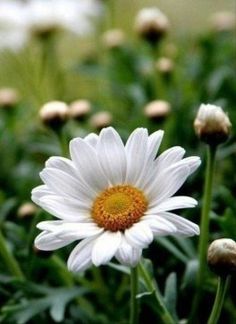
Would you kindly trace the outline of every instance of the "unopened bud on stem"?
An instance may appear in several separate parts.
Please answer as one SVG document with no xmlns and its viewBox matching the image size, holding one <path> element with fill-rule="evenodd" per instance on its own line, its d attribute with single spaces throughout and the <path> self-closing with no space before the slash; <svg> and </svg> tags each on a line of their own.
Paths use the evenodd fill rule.
<svg viewBox="0 0 236 324">
<path fill-rule="evenodd" d="M 105 47 L 109 49 L 113 49 L 120 48 L 124 45 L 125 41 L 125 33 L 120 29 L 113 29 L 105 32 L 102 39 Z"/>
<path fill-rule="evenodd" d="M 0 107 L 5 108 L 11 108 L 18 104 L 19 100 L 19 94 L 16 89 L 12 88 L 1 88 L 0 91 Z"/>
<path fill-rule="evenodd" d="M 42 107 L 39 112 L 39 115 L 43 123 L 50 128 L 56 131 L 60 130 L 63 125 L 64 125 L 68 118 L 68 106 L 66 103 L 59 101 L 51 101 L 42 106 Z"/>
<path fill-rule="evenodd" d="M 213 272 L 220 276 L 224 276 L 231 275 L 235 273 L 236 273 L 236 243 L 234 240 L 226 238 L 221 238 L 223 239 L 218 239 L 212 242 L 209 247 L 207 259 L 209 267 Z"/>
<path fill-rule="evenodd" d="M 162 121 L 169 115 L 171 110 L 171 106 L 169 102 L 162 100 L 156 100 L 147 104 L 144 108 L 144 114 L 150 119 L 154 121 Z"/>
<path fill-rule="evenodd" d="M 157 8 L 153 7 L 149 8 L 145 8 L 141 10 L 140 11 L 137 16 L 135 22 L 135 29 L 139 36 L 154 45 L 165 35 L 169 28 L 169 21 L 167 17 Z"/>
<path fill-rule="evenodd" d="M 80 99 L 82 100 L 77 100 L 72 102 L 69 107 L 69 116 L 74 119 L 80 121 L 84 120 L 85 117 L 90 113 L 91 109 L 91 104 L 88 100 Z"/>
<path fill-rule="evenodd" d="M 224 142 L 228 139 L 230 132 L 231 124 L 227 114 L 225 114 L 221 107 L 209 104 L 202 104 L 199 109 L 197 116 L 194 122 L 195 131 L 199 138 L 204 142 L 210 145 L 215 146 Z"/>
<path fill-rule="evenodd" d="M 17 216 L 20 218 L 25 219 L 23 218 L 28 218 L 33 217 L 36 213 L 38 209 L 36 205 L 30 202 L 27 202 L 23 204 L 18 208 L 17 212 Z"/>
<path fill-rule="evenodd" d="M 112 116 L 110 112 L 106 111 L 100 111 L 92 116 L 90 120 L 90 123 L 92 127 L 98 129 L 96 130 L 101 130 L 103 128 L 111 125 L 112 121 Z"/>
</svg>

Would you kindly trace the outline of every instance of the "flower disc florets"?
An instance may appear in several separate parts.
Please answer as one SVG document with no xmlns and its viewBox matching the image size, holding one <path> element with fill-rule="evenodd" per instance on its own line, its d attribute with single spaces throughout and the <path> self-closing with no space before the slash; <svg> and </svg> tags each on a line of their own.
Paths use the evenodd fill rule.
<svg viewBox="0 0 236 324">
<path fill-rule="evenodd" d="M 143 216 L 147 208 L 147 201 L 142 192 L 134 187 L 127 185 L 123 186 L 116 186 L 108 189 L 103 192 L 98 196 L 93 205 L 92 212 L 92 216 L 94 220 L 99 226 L 104 228 L 113 232 L 119 230 L 123 231 L 128 228 L 129 228 Z"/>
</svg>

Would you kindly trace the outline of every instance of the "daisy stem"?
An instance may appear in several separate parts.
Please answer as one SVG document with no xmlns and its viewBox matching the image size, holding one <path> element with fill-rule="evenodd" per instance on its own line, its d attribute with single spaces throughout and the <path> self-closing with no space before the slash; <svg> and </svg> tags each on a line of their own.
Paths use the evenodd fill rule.
<svg viewBox="0 0 236 324">
<path fill-rule="evenodd" d="M 136 267 L 131 267 L 130 271 L 131 271 L 131 291 L 131 295 L 130 314 L 130 324 L 138 324 L 138 300 L 136 297 L 138 289 L 138 268 Z"/>
<path fill-rule="evenodd" d="M 108 15 L 109 13 L 108 22 L 108 29 L 114 28 L 115 20 L 115 0 L 110 0 L 107 2 L 108 10 L 109 10 Z"/>
<path fill-rule="evenodd" d="M 25 279 L 23 274 L 17 261 L 9 250 L 7 246 L 6 241 L 2 234 L 1 229 L 0 231 L 0 254 L 3 260 L 7 266 L 9 271 L 16 277 L 22 280 L 24 280 Z"/>
<path fill-rule="evenodd" d="M 205 275 L 207 262 L 206 261 L 207 250 L 209 235 L 209 217 L 211 205 L 212 195 L 212 190 L 213 178 L 215 162 L 216 151 L 217 147 L 209 145 L 207 153 L 207 162 L 204 187 L 203 204 L 201 214 L 200 232 L 199 249 L 198 248 L 199 256 L 199 266 L 197 275 L 196 290 L 195 298 L 194 298 L 192 311 L 190 316 L 189 323 L 192 323 L 196 317 L 198 310 L 201 298 L 204 281 L 204 277 Z"/>
<path fill-rule="evenodd" d="M 162 320 L 162 324 L 163 323 L 173 324 L 176 323 L 174 319 L 172 317 L 165 305 L 159 289 L 154 281 L 150 276 L 150 275 L 147 271 L 142 263 L 140 261 L 139 268 L 140 272 L 146 284 L 146 285 L 150 292 L 154 292 L 154 295 L 156 299 L 158 306 L 157 310 Z"/>
<path fill-rule="evenodd" d="M 64 128 L 62 126 L 62 129 L 61 129 L 56 132 L 58 137 L 59 142 L 61 150 L 61 155 L 64 157 L 68 157 L 68 146 L 67 135 Z"/>
<path fill-rule="evenodd" d="M 212 188 L 214 168 L 215 163 L 216 147 L 214 146 L 208 146 L 207 159 L 207 163 L 205 181 L 203 204 L 201 216 L 200 231 L 199 253 L 200 263 L 198 277 L 198 287 L 202 287 L 202 283 L 204 279 L 204 275 L 206 267 L 206 258 L 208 242 L 209 234 L 209 217 L 211 205 L 212 195 Z"/>
<path fill-rule="evenodd" d="M 231 276 L 221 276 L 223 277 L 218 277 L 218 283 L 216 295 L 214 303 L 211 314 L 207 323 L 208 324 L 217 324 L 221 311 L 224 301 L 227 288 L 229 283 L 230 277 Z"/>
</svg>

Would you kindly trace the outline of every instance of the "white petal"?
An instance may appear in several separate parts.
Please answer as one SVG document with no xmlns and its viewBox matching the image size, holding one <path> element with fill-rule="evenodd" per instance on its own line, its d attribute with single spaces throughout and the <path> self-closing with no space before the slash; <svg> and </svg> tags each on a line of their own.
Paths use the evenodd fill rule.
<svg viewBox="0 0 236 324">
<path fill-rule="evenodd" d="M 121 239 L 122 237 L 120 232 L 119 231 L 115 232 L 106 231 L 97 239 L 92 252 L 92 260 L 93 264 L 97 266 L 108 263 L 115 254 L 121 243 Z"/>
<path fill-rule="evenodd" d="M 91 218 L 89 205 L 81 202 L 72 198 L 69 198 L 52 195 L 48 195 L 50 196 L 45 196 L 38 201 L 38 205 L 44 209 L 49 213 L 63 220 L 83 222 L 89 221 Z"/>
<path fill-rule="evenodd" d="M 185 153 L 185 150 L 181 147 L 177 146 L 169 149 L 165 151 L 155 160 L 148 173 L 146 173 L 146 178 L 144 178 L 142 183 L 140 183 L 140 187 L 141 189 L 145 189 L 152 185 L 153 181 L 153 179 L 155 179 L 160 176 L 160 175 L 164 170 L 172 165 L 177 162 L 180 161 Z"/>
<path fill-rule="evenodd" d="M 62 157 L 52 156 L 54 157 L 51 157 L 46 161 L 45 166 L 51 168 L 55 168 L 65 172 L 71 175 L 76 176 L 76 170 L 74 165 L 72 161 L 66 158 Z"/>
<path fill-rule="evenodd" d="M 125 238 L 124 236 L 122 239 L 122 242 L 115 256 L 118 261 L 122 264 L 124 265 L 133 267 L 137 265 L 141 257 L 142 253 L 142 249 L 136 248 L 135 248 L 129 244 Z"/>
<path fill-rule="evenodd" d="M 99 137 L 98 135 L 94 133 L 91 133 L 85 137 L 84 140 L 94 148 L 96 148 L 98 141 Z"/>
<path fill-rule="evenodd" d="M 103 171 L 106 176 L 109 180 L 112 185 L 122 184 L 124 182 L 126 174 L 126 156 L 124 146 L 122 141 L 118 133 L 111 127 L 103 129 L 100 133 L 99 140 L 97 146 L 98 157 Z"/>
<path fill-rule="evenodd" d="M 180 188 L 187 178 L 189 173 L 189 168 L 185 166 L 179 166 L 174 168 L 165 170 L 155 179 L 153 179 L 153 182 L 145 191 L 147 197 L 150 202 L 150 208 L 160 203 L 165 199 L 169 198 L 170 197 Z"/>
<path fill-rule="evenodd" d="M 43 221 L 38 224 L 37 227 L 42 230 L 45 230 L 54 234 L 56 238 L 60 239 L 61 240 L 79 240 L 92 236 L 99 234 L 103 232 L 103 229 L 98 227 L 96 224 L 92 223 L 74 223 L 70 222 L 70 223 L 62 221 Z"/>
<path fill-rule="evenodd" d="M 39 205 L 39 202 L 41 198 L 47 195 L 52 195 L 55 193 L 45 185 L 40 185 L 33 189 L 31 193 L 31 197 L 32 201 Z"/>
<path fill-rule="evenodd" d="M 165 219 L 169 221 L 176 226 L 177 230 L 175 234 L 175 235 L 184 236 L 188 236 L 199 235 L 199 226 L 196 224 L 184 218 L 172 213 L 164 212 L 161 214 L 164 219 Z"/>
<path fill-rule="evenodd" d="M 147 129 L 141 128 L 137 128 L 130 136 L 126 144 L 125 148 L 127 159 L 127 166 L 126 183 L 129 183 L 135 185 L 142 171 L 144 165 L 146 161 L 146 157 L 148 146 L 148 136 Z"/>
<path fill-rule="evenodd" d="M 160 217 L 157 215 L 148 215 L 150 216 L 143 217 L 143 218 L 142 222 L 147 223 L 154 235 L 158 234 L 158 236 L 165 236 L 171 234 L 173 235 L 177 230 L 176 226 L 169 221 L 164 218 L 165 217 Z"/>
<path fill-rule="evenodd" d="M 185 153 L 185 151 L 182 147 L 178 146 L 175 146 L 165 151 L 157 158 L 155 162 L 159 170 L 160 170 L 164 169 L 181 160 Z"/>
<path fill-rule="evenodd" d="M 56 237 L 54 233 L 46 231 L 41 232 L 36 238 L 34 243 L 37 248 L 41 250 L 48 251 L 50 251 L 58 249 L 67 245 L 73 242 L 74 240 L 74 238 L 69 239 L 61 239 L 57 237 Z"/>
<path fill-rule="evenodd" d="M 85 239 L 78 244 L 73 250 L 70 255 L 67 262 L 68 270 L 74 272 L 83 271 L 90 267 L 92 264 L 91 255 L 93 247 L 97 237 L 91 237 L 93 238 L 89 238 Z"/>
<path fill-rule="evenodd" d="M 158 151 L 162 140 L 164 135 L 164 131 L 163 130 L 159 130 L 151 134 L 148 138 L 148 154 L 150 159 L 153 160 L 154 160 Z"/>
<path fill-rule="evenodd" d="M 80 173 L 76 168 L 74 164 L 71 160 L 61 157 L 52 157 L 47 160 L 45 164 L 47 169 L 48 168 L 53 168 L 58 169 L 69 175 L 76 179 L 79 182 L 80 186 L 80 190 L 85 194 L 83 195 L 88 196 L 93 199 L 96 194 L 96 191 L 86 183 L 84 182 L 83 178 Z"/>
<path fill-rule="evenodd" d="M 187 164 L 190 170 L 190 173 L 188 174 L 191 174 L 200 166 L 201 162 L 200 158 L 197 156 L 193 156 L 186 158 L 181 161 L 186 164 L 186 166 Z"/>
<path fill-rule="evenodd" d="M 181 163 L 182 161 L 177 163 L 166 169 L 157 176 L 149 186 L 149 187 L 144 190 L 150 203 L 150 208 L 162 202 L 163 200 L 168 198 L 175 194 L 177 190 L 181 187 L 186 180 L 189 174 L 190 170 L 187 164 Z"/>
<path fill-rule="evenodd" d="M 83 178 L 85 182 L 91 187 L 98 191 L 103 190 L 108 187 L 108 181 L 104 174 L 98 161 L 96 152 L 90 144 L 80 138 L 75 138 L 70 143 L 70 152 L 72 159 Z"/>
<path fill-rule="evenodd" d="M 146 223 L 140 222 L 135 224 L 132 227 L 126 230 L 125 231 L 125 236 L 127 240 L 133 247 L 142 249 L 148 246 L 153 240 L 153 234 L 150 228 Z"/>
<path fill-rule="evenodd" d="M 76 178 L 58 169 L 52 168 L 45 168 L 40 174 L 41 179 L 45 182 L 44 183 L 56 193 L 60 195 L 74 198 L 87 203 L 91 203 L 91 200 L 94 194 L 94 193 L 89 191 L 85 192 L 84 188 Z"/>
<path fill-rule="evenodd" d="M 144 163 L 138 178 L 135 184 L 138 187 L 142 189 L 145 183 L 152 173 L 154 166 L 154 160 L 155 158 L 161 143 L 164 133 L 164 131 L 160 130 L 159 130 L 151 134 L 148 138 L 148 146 Z"/>
<path fill-rule="evenodd" d="M 195 207 L 198 203 L 197 202 L 195 199 L 187 196 L 177 196 L 169 198 L 168 198 L 161 203 L 151 208 L 149 208 L 145 214 L 156 214 L 160 212 L 174 210 L 176 209 L 189 208 Z"/>
</svg>

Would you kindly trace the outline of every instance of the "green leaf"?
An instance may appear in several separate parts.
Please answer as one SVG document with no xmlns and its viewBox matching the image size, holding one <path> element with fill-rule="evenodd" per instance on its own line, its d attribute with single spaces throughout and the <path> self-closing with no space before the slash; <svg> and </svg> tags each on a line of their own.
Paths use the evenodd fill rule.
<svg viewBox="0 0 236 324">
<path fill-rule="evenodd" d="M 110 262 L 109 261 L 108 266 L 109 266 L 114 269 L 126 274 L 130 274 L 130 270 L 129 267 L 123 265 L 117 264 Z"/>
<path fill-rule="evenodd" d="M 179 246 L 186 255 L 190 258 L 195 258 L 196 256 L 196 251 L 194 247 L 191 239 L 183 237 L 177 237 L 177 236 L 172 238 Z"/>
<path fill-rule="evenodd" d="M 218 217 L 218 219 L 217 220 L 219 225 L 224 232 L 224 236 L 235 239 L 234 238 L 236 237 L 236 220 L 235 213 L 229 208 L 227 208 L 223 216 L 224 217 Z"/>
<path fill-rule="evenodd" d="M 184 263 L 186 263 L 188 261 L 188 257 L 181 251 L 177 248 L 175 244 L 171 242 L 168 238 L 162 237 L 158 237 L 157 236 L 156 241 L 164 247 L 170 252 L 178 259 Z"/>
<path fill-rule="evenodd" d="M 185 272 L 184 274 L 182 283 L 181 288 L 182 289 L 193 288 L 195 284 L 196 278 L 196 276 L 198 268 L 199 263 L 197 259 L 194 259 L 187 262 Z"/>
<path fill-rule="evenodd" d="M 30 320 L 35 316 L 49 309 L 52 319 L 56 322 L 61 322 L 64 318 L 65 309 L 68 303 L 73 299 L 87 292 L 87 289 L 83 288 L 76 288 L 63 288 L 51 289 L 50 294 L 44 297 L 30 300 L 25 300 L 18 305 L 8 306 L 3 307 L 2 311 L 6 318 L 18 324 L 22 324 L 26 323 Z"/>
<path fill-rule="evenodd" d="M 0 222 L 3 222 L 6 218 L 9 212 L 16 206 L 17 200 L 16 198 L 11 198 L 5 201 L 5 202 L 1 204 L 0 213 Z"/>
<path fill-rule="evenodd" d="M 149 296 L 153 294 L 154 291 L 146 291 L 141 293 L 140 293 L 136 295 L 136 299 L 141 299 L 143 297 Z"/>
<path fill-rule="evenodd" d="M 176 306 L 177 302 L 177 281 L 176 272 L 175 274 L 174 272 L 170 274 L 166 280 L 164 294 L 164 301 L 167 308 L 174 318 L 177 320 Z"/>
</svg>

